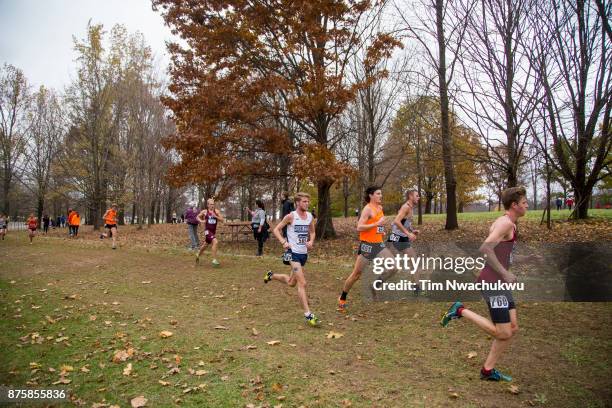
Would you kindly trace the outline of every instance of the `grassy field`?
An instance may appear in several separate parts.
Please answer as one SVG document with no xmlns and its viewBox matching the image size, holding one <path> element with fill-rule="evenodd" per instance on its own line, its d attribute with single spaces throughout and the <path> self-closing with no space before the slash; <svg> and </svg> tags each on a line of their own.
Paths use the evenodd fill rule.
<svg viewBox="0 0 612 408">
<path fill-rule="evenodd" d="M 342 282 L 351 269 L 345 259 L 313 256 L 307 270 L 311 305 L 324 321 L 319 328 L 305 327 L 294 289 L 276 283 L 262 284 L 264 270 L 284 271 L 275 253 L 260 260 L 248 255 L 221 255 L 222 267 L 194 266 L 192 255 L 178 245 L 167 246 L 161 238 L 136 241 L 137 233 L 123 235 L 134 238 L 134 244 L 123 241 L 120 250 L 111 251 L 108 243 L 94 240 L 95 232 L 85 230 L 82 239 L 70 241 L 56 236 L 38 237 L 33 245 L 28 245 L 25 233 L 12 233 L 0 246 L 0 348 L 0 383 L 24 387 L 65 387 L 72 391 L 74 405 L 130 407 L 130 399 L 144 395 L 148 406 L 281 407 L 513 407 L 536 406 L 559 407 L 607 407 L 612 403 L 610 356 L 612 352 L 612 305 L 603 303 L 519 303 L 521 333 L 498 365 L 514 377 L 518 394 L 511 393 L 507 383 L 483 383 L 477 375 L 491 340 L 469 324 L 459 321 L 442 330 L 437 321 L 446 304 L 426 302 L 367 303 L 356 288 L 350 296 L 351 308 L 349 315 L 337 315 L 335 304 Z M 472 303 L 474 310 L 486 313 L 483 303 Z M 166 226 L 167 230 L 184 232 L 181 226 Z M 338 338 L 327 338 L 330 332 L 340 333 Z M 162 230 L 150 229 L 149 237 Z M 161 331 L 173 333 L 162 339 Z M 226 253 L 235 247 L 223 246 Z"/>
<path fill-rule="evenodd" d="M 459 222 L 472 221 L 483 221 L 492 220 L 504 214 L 504 211 L 493 211 L 489 212 L 466 212 L 457 214 Z M 612 209 L 590 209 L 588 213 L 589 217 L 593 219 L 601 219 L 612 220 Z M 551 219 L 558 221 L 567 221 L 571 213 L 569 210 L 565 209 L 560 211 L 554 210 L 551 211 Z M 526 215 L 526 219 L 530 220 L 541 221 L 543 210 L 529 210 Z M 425 214 L 423 217 L 424 221 L 439 220 L 444 220 L 447 214 Z"/>
</svg>

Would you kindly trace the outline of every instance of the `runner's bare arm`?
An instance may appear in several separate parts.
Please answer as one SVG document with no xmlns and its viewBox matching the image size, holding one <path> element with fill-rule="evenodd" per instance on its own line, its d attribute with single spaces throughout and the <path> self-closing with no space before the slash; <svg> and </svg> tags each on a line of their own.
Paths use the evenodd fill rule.
<svg viewBox="0 0 612 408">
<path fill-rule="evenodd" d="M 371 211 L 370 207 L 365 207 L 362 211 L 359 220 L 358 219 L 357 231 L 363 231 L 380 226 L 382 221 L 384 224 L 384 217 L 380 217 L 382 218 L 376 223 L 368 224 L 365 223 L 371 218 Z"/>
<path fill-rule="evenodd" d="M 316 237 L 315 220 L 313 219 L 309 226 L 309 240 L 306 245 L 308 249 L 312 249 L 313 245 L 314 245 L 314 241 Z"/>
<path fill-rule="evenodd" d="M 494 248 L 501 242 L 505 240 L 506 237 L 512 233 L 513 229 L 513 224 L 509 221 L 504 221 L 500 222 L 496 222 L 493 227 L 488 236 L 480 247 L 479 251 L 487 256 L 487 262 L 493 269 L 497 273 L 507 282 L 512 282 L 516 280 L 516 276 L 504 268 L 495 254 Z"/>
<path fill-rule="evenodd" d="M 199 223 L 204 223 L 207 221 L 203 218 L 207 211 L 208 210 L 202 210 L 196 217 Z"/>
<path fill-rule="evenodd" d="M 292 214 L 290 213 L 285 216 L 276 226 L 273 231 L 274 234 L 278 241 L 286 248 L 289 246 L 288 242 L 282 235 L 282 231 L 283 227 L 291 223 L 293 220 Z"/>
</svg>

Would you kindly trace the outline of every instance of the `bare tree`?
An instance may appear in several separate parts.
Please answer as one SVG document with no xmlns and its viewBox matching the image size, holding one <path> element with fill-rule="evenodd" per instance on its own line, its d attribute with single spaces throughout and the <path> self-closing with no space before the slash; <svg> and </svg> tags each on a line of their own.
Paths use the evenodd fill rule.
<svg viewBox="0 0 612 408">
<path fill-rule="evenodd" d="M 449 93 L 455 72 L 456 65 L 460 57 L 467 24 L 466 19 L 459 19 L 457 15 L 452 13 L 453 9 L 449 5 L 447 0 L 422 0 L 411 8 L 415 11 L 411 15 L 407 14 L 403 7 L 396 7 L 397 13 L 403 24 L 404 31 L 408 33 L 409 37 L 415 39 L 421 44 L 424 55 L 428 63 L 436 72 L 437 85 L 440 104 L 441 139 L 444 167 L 444 173 L 446 196 L 446 221 L 445 228 L 449 230 L 458 228 L 457 214 L 456 181 L 453 154 L 453 143 L 450 125 L 450 98 Z"/>
<path fill-rule="evenodd" d="M 2 210 L 5 214 L 9 214 L 10 206 L 10 194 L 15 178 L 19 176 L 21 162 L 24 153 L 27 131 L 24 118 L 25 111 L 29 105 L 30 98 L 26 79 L 22 71 L 11 65 L 5 64 L 0 70 L 0 152 L 2 191 Z"/>
<path fill-rule="evenodd" d="M 610 2 L 598 8 L 590 1 L 555 0 L 540 5 L 539 12 L 535 14 L 533 23 L 539 26 L 539 45 L 531 63 L 537 67 L 545 92 L 545 120 L 550 131 L 552 154 L 550 164 L 571 184 L 575 197 L 576 206 L 573 216 L 580 219 L 586 219 L 593 189 L 597 183 L 610 175 L 612 139 L 611 123 L 612 103 L 612 39 L 609 33 Z"/>
<path fill-rule="evenodd" d="M 25 173 L 29 183 L 33 186 L 32 190 L 36 198 L 38 217 L 41 219 L 45 205 L 45 199 L 49 189 L 52 167 L 66 131 L 65 118 L 60 99 L 54 92 L 41 86 L 39 90 L 33 96 L 33 102 L 28 114 L 28 137 L 26 149 Z"/>
<path fill-rule="evenodd" d="M 464 117 L 472 127 L 476 129 L 488 147 L 487 151 L 492 165 L 498 167 L 506 176 L 506 187 L 515 187 L 518 182 L 517 174 L 522 164 L 521 158 L 526 157 L 524 150 L 529 134 L 527 130 L 539 100 L 540 94 L 529 58 L 530 50 L 534 44 L 534 27 L 528 23 L 528 17 L 536 5 L 536 0 L 466 0 L 456 3 L 460 15 L 468 22 L 462 61 L 462 81 L 467 88 L 458 99 L 458 104 L 465 113 Z M 501 145 L 503 149 L 492 148 Z"/>
</svg>

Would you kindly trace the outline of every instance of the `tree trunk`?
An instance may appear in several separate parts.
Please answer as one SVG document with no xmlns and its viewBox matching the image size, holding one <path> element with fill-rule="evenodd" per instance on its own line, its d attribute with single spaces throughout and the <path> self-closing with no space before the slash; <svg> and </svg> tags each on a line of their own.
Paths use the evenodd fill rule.
<svg viewBox="0 0 612 408">
<path fill-rule="evenodd" d="M 432 203 L 434 196 L 434 194 L 430 192 L 426 191 L 425 192 L 425 197 L 426 201 L 425 206 L 425 214 L 431 214 L 432 207 Z"/>
<path fill-rule="evenodd" d="M 333 183 L 326 180 L 321 180 L 317 182 L 318 200 L 318 211 L 316 225 L 316 235 L 318 239 L 327 239 L 336 237 L 331 215 L 331 203 L 330 190 Z"/>
<path fill-rule="evenodd" d="M 42 218 L 44 207 L 44 196 L 39 196 L 37 202 L 37 216 L 40 221 Z"/>
<path fill-rule="evenodd" d="M 131 218 L 130 223 L 132 225 L 136 224 L 135 223 L 136 217 L 137 206 L 136 208 L 136 203 L 135 200 L 132 204 Z"/>
<path fill-rule="evenodd" d="M 452 134 L 450 131 L 449 112 L 449 104 L 446 68 L 446 45 L 443 22 L 444 14 L 444 0 L 436 0 L 436 17 L 437 35 L 439 55 L 438 76 L 440 98 L 441 120 L 441 131 L 446 194 L 447 209 L 445 229 L 452 230 L 458 228 L 456 201 L 456 182 L 453 163 Z"/>
<path fill-rule="evenodd" d="M 347 218 L 348 216 L 348 200 L 350 192 L 349 186 L 348 177 L 345 176 L 343 179 L 343 194 L 344 204 L 343 202 L 344 208 L 344 217 Z"/>
</svg>

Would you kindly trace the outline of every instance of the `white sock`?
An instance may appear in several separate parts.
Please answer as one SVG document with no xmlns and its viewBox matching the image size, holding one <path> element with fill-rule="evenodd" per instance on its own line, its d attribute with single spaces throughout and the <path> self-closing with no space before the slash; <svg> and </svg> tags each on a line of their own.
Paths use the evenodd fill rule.
<svg viewBox="0 0 612 408">
<path fill-rule="evenodd" d="M 310 317 L 312 313 L 309 311 L 304 313 L 305 317 Z"/>
</svg>

